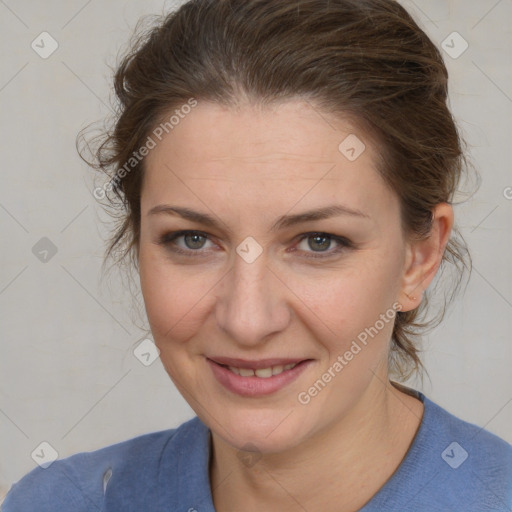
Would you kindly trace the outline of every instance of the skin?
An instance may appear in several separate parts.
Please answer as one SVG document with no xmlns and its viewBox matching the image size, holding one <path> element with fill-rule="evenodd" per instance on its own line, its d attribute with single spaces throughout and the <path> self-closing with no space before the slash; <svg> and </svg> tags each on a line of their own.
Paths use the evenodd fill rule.
<svg viewBox="0 0 512 512">
<path fill-rule="evenodd" d="M 220 511 L 293 510 L 355 511 L 365 504 L 396 470 L 411 444 L 423 416 L 423 403 L 389 383 L 387 361 L 392 331 L 391 321 L 306 405 L 296 399 L 327 371 L 364 329 L 371 326 L 398 301 L 404 311 L 416 308 L 439 266 L 454 221 L 451 206 L 438 204 L 430 238 L 413 242 L 402 233 L 398 198 L 375 170 L 376 151 L 369 139 L 346 121 L 329 120 L 310 104 L 296 99 L 263 109 L 245 100 L 236 108 L 201 102 L 148 154 L 141 200 L 141 232 L 139 250 L 140 280 L 149 322 L 163 364 L 178 389 L 213 434 L 210 478 L 215 508 Z M 215 378 L 205 358 L 216 356 L 236 357 L 253 360 L 274 357 L 293 357 L 315 360 L 294 382 L 267 397 L 243 397 L 226 390 Z M 279 217 L 322 207 L 339 203 L 366 216 L 344 215 L 302 223 L 273 232 L 269 229 Z M 221 226 L 212 227 L 165 213 L 150 214 L 150 209 L 163 204 L 189 208 L 213 216 Z M 367 147 L 355 161 L 349 161 L 338 149 L 339 144 L 353 132 Z M 235 249 L 250 235 L 264 250 L 252 264 L 240 257 Z M 342 247 L 333 238 L 324 249 L 304 234 L 320 232 L 347 238 L 353 247 Z M 159 243 L 166 234 L 181 230 L 197 230 L 208 238 Z M 247 442 L 258 451 L 247 453 Z M 175 253 L 172 248 L 187 251 L 186 255 Z M 239 455 L 253 456 L 249 463 Z"/>
</svg>

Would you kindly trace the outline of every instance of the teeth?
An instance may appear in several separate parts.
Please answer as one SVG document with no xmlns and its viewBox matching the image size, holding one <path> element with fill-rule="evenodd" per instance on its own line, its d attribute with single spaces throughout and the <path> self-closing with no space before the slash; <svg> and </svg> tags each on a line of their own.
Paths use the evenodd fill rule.
<svg viewBox="0 0 512 512">
<path fill-rule="evenodd" d="M 238 375 L 240 375 L 240 373 L 239 369 L 235 367 L 229 366 L 229 370 Z"/>
<path fill-rule="evenodd" d="M 278 365 L 273 367 L 272 368 L 272 375 L 277 375 L 283 372 L 284 368 L 282 365 Z"/>
<path fill-rule="evenodd" d="M 228 369 L 232 372 L 243 377 L 249 377 L 256 376 L 260 378 L 268 378 L 272 376 L 280 374 L 284 371 L 289 370 L 295 367 L 299 363 L 293 363 L 285 365 L 278 365 L 266 368 L 257 369 L 255 370 L 247 368 L 239 368 L 231 366 L 228 366 Z"/>
<path fill-rule="evenodd" d="M 259 369 L 255 370 L 255 374 L 257 377 L 264 378 L 268 378 L 272 376 L 272 367 L 267 368 Z"/>
</svg>

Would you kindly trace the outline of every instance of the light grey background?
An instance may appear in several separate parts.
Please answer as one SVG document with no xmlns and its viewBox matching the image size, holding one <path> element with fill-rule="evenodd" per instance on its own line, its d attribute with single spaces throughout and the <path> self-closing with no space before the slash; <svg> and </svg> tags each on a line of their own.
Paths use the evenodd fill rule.
<svg viewBox="0 0 512 512">
<path fill-rule="evenodd" d="M 110 282 L 101 282 L 100 270 L 106 229 L 103 215 L 93 195 L 92 174 L 74 151 L 77 131 L 109 113 L 110 70 L 141 14 L 166 12 L 174 4 L 160 1 L 6 0 L 0 2 L 0 50 L 1 54 L 0 99 L 2 152 L 0 298 L 2 336 L 0 366 L 0 498 L 11 484 L 36 465 L 30 454 L 45 440 L 63 457 L 103 446 L 147 432 L 175 427 L 194 414 L 175 389 L 158 360 L 147 368 L 133 356 L 133 349 L 145 334 L 132 323 L 130 295 L 114 274 Z M 512 191 L 511 156 L 512 115 L 511 38 L 512 1 L 492 0 L 406 0 L 402 1 L 438 46 L 456 30 L 470 45 L 456 60 L 443 52 L 449 70 L 451 106 L 471 150 L 473 161 L 482 175 L 482 187 L 468 203 L 456 209 L 458 223 L 471 248 L 475 269 L 465 295 L 459 297 L 443 325 L 426 338 L 424 359 L 431 378 L 421 389 L 432 399 L 462 419 L 478 424 L 512 443 L 512 339 L 512 267 L 510 263 L 512 241 Z M 43 30 L 49 32 L 60 47 L 44 60 L 30 46 Z M 31 249 L 43 237 L 49 238 L 59 251 L 45 263 L 36 258 Z"/>
</svg>

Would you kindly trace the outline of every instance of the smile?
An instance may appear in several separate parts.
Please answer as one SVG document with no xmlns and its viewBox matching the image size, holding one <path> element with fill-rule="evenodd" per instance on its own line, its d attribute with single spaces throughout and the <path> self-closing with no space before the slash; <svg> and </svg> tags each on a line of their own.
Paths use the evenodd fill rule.
<svg viewBox="0 0 512 512">
<path fill-rule="evenodd" d="M 224 387 L 235 394 L 250 397 L 262 396 L 274 393 L 288 385 L 300 375 L 313 361 L 312 359 L 291 361 L 287 360 L 275 360 L 246 361 L 222 358 L 206 359 L 217 381 Z"/>
<path fill-rule="evenodd" d="M 290 370 L 295 367 L 299 363 L 290 363 L 292 364 L 271 366 L 266 368 L 250 369 L 252 368 L 240 368 L 232 366 L 228 366 L 228 369 L 235 374 L 244 377 L 250 377 L 255 376 L 261 378 L 268 378 L 280 374 L 284 371 Z"/>
</svg>

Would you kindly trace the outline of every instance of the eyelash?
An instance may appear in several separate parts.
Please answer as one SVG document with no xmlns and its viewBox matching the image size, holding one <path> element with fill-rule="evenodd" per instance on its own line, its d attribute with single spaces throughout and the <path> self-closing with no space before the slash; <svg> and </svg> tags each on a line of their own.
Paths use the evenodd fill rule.
<svg viewBox="0 0 512 512">
<path fill-rule="evenodd" d="M 192 230 L 183 230 L 167 233 L 161 237 L 157 243 L 164 246 L 174 253 L 192 257 L 197 257 L 204 256 L 202 249 L 194 250 L 190 249 L 186 250 L 179 248 L 174 245 L 175 240 L 187 235 L 198 235 L 211 241 L 208 235 L 204 232 Z M 297 245 L 305 239 L 316 237 L 322 237 L 327 238 L 339 244 L 335 250 L 322 252 L 312 252 L 305 258 L 310 258 L 317 259 L 321 258 L 325 259 L 348 249 L 354 249 L 355 247 L 351 241 L 343 237 L 338 236 L 323 232 L 311 232 L 300 235 Z"/>
</svg>

